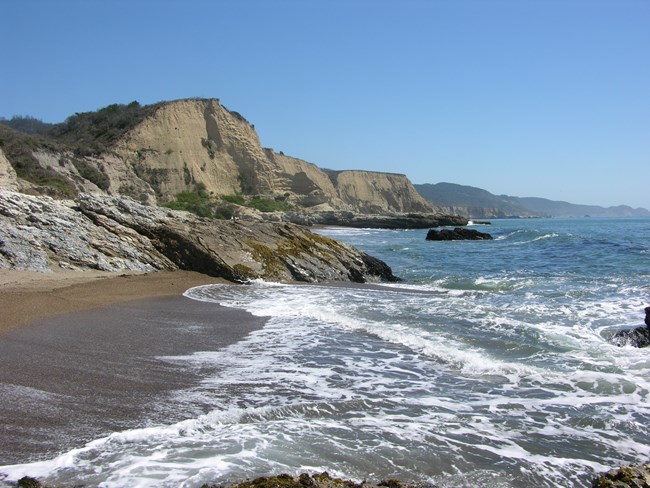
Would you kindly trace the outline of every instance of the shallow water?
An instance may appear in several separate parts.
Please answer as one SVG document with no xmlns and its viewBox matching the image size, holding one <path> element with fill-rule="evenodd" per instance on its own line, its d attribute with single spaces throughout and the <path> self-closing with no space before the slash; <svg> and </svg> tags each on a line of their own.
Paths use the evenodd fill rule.
<svg viewBox="0 0 650 488">
<path fill-rule="evenodd" d="M 352 244 L 388 262 L 405 282 L 374 286 L 283 285 L 259 282 L 244 287 L 212 286 L 189 289 L 185 296 L 245 310 L 268 319 L 266 326 L 225 349 L 163 358 L 201 373 L 203 383 L 178 392 L 171 401 L 189 420 L 116 433 L 49 461 L 0 469 L 13 480 L 22 473 L 46 477 L 51 484 L 72 481 L 104 486 L 196 486 L 271 473 L 325 470 L 348 478 L 375 480 L 392 476 L 407 480 L 432 482 L 443 487 L 588 486 L 594 474 L 620 464 L 646 460 L 650 453 L 650 351 L 612 346 L 606 339 L 622 326 L 642 326 L 644 306 L 650 305 L 650 220 L 584 219 L 499 220 L 480 230 L 492 233 L 496 240 L 469 242 L 425 242 L 426 231 L 392 231 L 327 228 L 318 232 Z"/>
</svg>

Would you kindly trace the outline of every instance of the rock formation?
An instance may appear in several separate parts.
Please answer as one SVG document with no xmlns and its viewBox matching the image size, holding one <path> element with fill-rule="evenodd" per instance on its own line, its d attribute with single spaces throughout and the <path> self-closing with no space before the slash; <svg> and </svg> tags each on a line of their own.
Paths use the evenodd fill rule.
<svg viewBox="0 0 650 488">
<path fill-rule="evenodd" d="M 22 164 L 26 161 L 60 177 L 79 192 L 124 195 L 149 204 L 164 203 L 174 199 L 178 193 L 203 188 L 216 199 L 224 195 L 258 195 L 282 199 L 300 211 L 351 211 L 357 213 L 383 214 L 416 212 L 435 213 L 435 207 L 419 195 L 405 175 L 362 171 L 325 171 L 310 163 L 262 147 L 254 127 L 239 114 L 227 109 L 216 99 L 186 99 L 142 107 L 135 102 L 126 106 L 113 105 L 92 113 L 77 114 L 39 138 L 4 128 L 5 144 L 13 150 L 5 155 L 12 164 Z M 9 167 L 0 157 L 0 179 Z M 44 179 L 35 177 L 36 186 Z"/>
<path fill-rule="evenodd" d="M 327 212 L 288 212 L 282 217 L 289 221 L 303 225 L 326 225 L 359 228 L 404 229 L 421 229 L 441 226 L 460 225 L 467 225 L 468 221 L 462 217 L 433 214 L 410 213 L 406 214 L 360 214 L 352 212 L 335 211 Z"/>
<path fill-rule="evenodd" d="M 196 271 L 234 281 L 243 281 L 259 278 L 277 281 L 392 281 L 396 280 L 387 264 L 351 247 L 314 233 L 303 227 L 288 223 L 258 223 L 212 220 L 198 217 L 190 213 L 143 205 L 127 197 L 114 197 L 96 194 L 82 194 L 75 202 L 0 190 L 0 267 L 45 272 L 61 268 L 78 270 L 95 269 L 110 271 L 132 270 L 147 271 L 180 269 Z"/>
<path fill-rule="evenodd" d="M 426 240 L 439 241 L 466 240 L 491 240 L 492 238 L 491 234 L 484 233 L 471 229 L 466 229 L 457 227 L 452 230 L 448 229 L 436 230 L 432 229 L 427 233 Z"/>
<path fill-rule="evenodd" d="M 628 329 L 619 331 L 614 334 L 611 339 L 612 343 L 618 346 L 629 346 L 641 348 L 648 347 L 650 346 L 650 307 L 646 307 L 644 310 L 646 315 L 644 322 L 646 325 L 645 327 L 641 326 L 633 329 Z"/>
<path fill-rule="evenodd" d="M 286 474 L 256 478 L 228 484 L 203 484 L 200 488 L 376 488 L 380 487 L 391 488 L 436 488 L 434 484 L 424 483 L 408 483 L 392 478 L 387 479 L 375 484 L 364 481 L 359 483 L 351 480 L 345 480 L 330 476 L 327 472 L 311 474 L 303 473 L 296 477 Z M 25 476 L 16 483 L 16 488 L 56 488 L 42 483 L 36 478 Z"/>
<path fill-rule="evenodd" d="M 592 488 L 645 488 L 650 487 L 650 461 L 649 463 L 635 464 L 626 466 L 603 473 L 597 476 L 592 482 Z"/>
</svg>

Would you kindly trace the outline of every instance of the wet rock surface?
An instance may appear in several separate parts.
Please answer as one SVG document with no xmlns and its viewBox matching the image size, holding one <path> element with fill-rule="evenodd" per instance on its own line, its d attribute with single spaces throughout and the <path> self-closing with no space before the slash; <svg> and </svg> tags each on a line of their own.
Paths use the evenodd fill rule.
<svg viewBox="0 0 650 488">
<path fill-rule="evenodd" d="M 645 318 L 644 323 L 647 325 L 632 329 L 628 329 L 619 331 L 614 334 L 611 339 L 611 342 L 618 346 L 629 346 L 641 348 L 650 347 L 650 307 L 644 308 L 645 314 Z"/>
<path fill-rule="evenodd" d="M 599 475 L 592 481 L 592 488 L 646 488 L 650 487 L 650 462 L 625 466 L 618 469 L 614 469 Z"/>
<path fill-rule="evenodd" d="M 460 228 L 458 227 L 452 230 L 450 229 L 444 229 L 440 230 L 430 229 L 426 237 L 426 240 L 437 241 L 472 240 L 492 240 L 492 235 L 471 229 Z"/>
</svg>

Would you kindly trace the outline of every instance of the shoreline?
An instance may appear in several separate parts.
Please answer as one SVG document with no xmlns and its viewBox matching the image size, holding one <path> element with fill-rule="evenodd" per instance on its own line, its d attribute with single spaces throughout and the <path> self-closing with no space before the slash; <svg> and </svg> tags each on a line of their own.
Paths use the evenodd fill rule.
<svg viewBox="0 0 650 488">
<path fill-rule="evenodd" d="M 3 426 L 3 441 L 0 447 L 0 465 L 20 464 L 49 459 L 111 433 L 156 424 L 181 421 L 196 416 L 196 407 L 184 401 L 181 392 L 196 387 L 204 376 L 219 371 L 199 371 L 168 359 L 201 351 L 216 351 L 235 343 L 264 325 L 265 320 L 245 311 L 224 307 L 216 303 L 200 302 L 181 295 L 192 286 L 230 282 L 191 272 L 168 272 L 114 276 L 108 273 L 65 273 L 43 277 L 36 273 L 1 271 L 0 279 L 0 422 Z"/>
<path fill-rule="evenodd" d="M 168 296 L 179 296 L 188 289 L 197 286 L 211 284 L 234 284 L 223 279 L 189 271 L 163 271 L 147 273 L 116 273 L 96 271 L 64 271 L 52 273 L 43 273 L 14 270 L 0 270 L 0 337 L 7 332 L 39 320 L 55 317 L 62 314 L 104 307 L 113 304 L 146 298 Z"/>
</svg>

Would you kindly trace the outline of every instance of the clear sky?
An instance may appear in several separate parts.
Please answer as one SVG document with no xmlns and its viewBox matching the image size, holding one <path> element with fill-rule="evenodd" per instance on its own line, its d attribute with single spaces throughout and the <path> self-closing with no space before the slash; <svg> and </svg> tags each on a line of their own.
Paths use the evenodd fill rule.
<svg viewBox="0 0 650 488">
<path fill-rule="evenodd" d="M 480 187 L 496 194 L 542 197 L 585 204 L 641 206 L 650 209 L 650 0 L 177 0 L 0 0 L 0 116 L 30 115 L 48 122 L 60 122 L 73 113 L 95 110 L 112 103 L 148 103 L 190 97 L 214 97 L 255 124 L 263 145 L 331 169 L 364 169 L 408 174 L 414 183 L 450 182 Z"/>
</svg>

